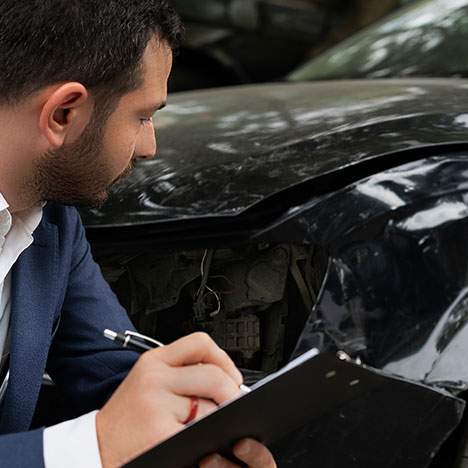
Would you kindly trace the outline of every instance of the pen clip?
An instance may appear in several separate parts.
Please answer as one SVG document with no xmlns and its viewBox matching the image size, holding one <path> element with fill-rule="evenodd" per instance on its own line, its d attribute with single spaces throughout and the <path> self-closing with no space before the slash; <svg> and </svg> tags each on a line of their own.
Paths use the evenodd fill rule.
<svg viewBox="0 0 468 468">
<path fill-rule="evenodd" d="M 158 347 L 162 347 L 165 345 L 164 344 L 152 338 L 133 331 L 126 330 L 124 333 L 125 336 L 130 336 L 138 339 L 144 342 L 149 343 Z"/>
</svg>

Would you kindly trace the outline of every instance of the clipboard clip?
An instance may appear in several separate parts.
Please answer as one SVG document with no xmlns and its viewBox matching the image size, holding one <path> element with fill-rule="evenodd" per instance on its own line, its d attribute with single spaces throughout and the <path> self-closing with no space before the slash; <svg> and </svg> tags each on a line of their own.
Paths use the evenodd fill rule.
<svg viewBox="0 0 468 468">
<path fill-rule="evenodd" d="M 358 365 L 362 365 L 363 364 L 362 361 L 358 355 L 355 359 L 354 359 L 350 357 L 347 353 L 341 350 L 338 350 L 336 354 L 337 358 L 343 361 L 345 361 L 353 363 Z"/>
</svg>

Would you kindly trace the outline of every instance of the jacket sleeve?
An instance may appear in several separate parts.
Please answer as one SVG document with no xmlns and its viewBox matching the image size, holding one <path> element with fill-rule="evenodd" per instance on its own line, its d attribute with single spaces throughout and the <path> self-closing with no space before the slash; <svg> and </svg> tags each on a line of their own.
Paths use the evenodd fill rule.
<svg viewBox="0 0 468 468">
<path fill-rule="evenodd" d="M 104 404 L 127 374 L 138 357 L 137 353 L 119 347 L 103 337 L 103 331 L 107 328 L 119 331 L 134 329 L 125 311 L 118 302 L 116 297 L 103 277 L 99 267 L 93 259 L 83 226 L 76 210 L 69 207 L 68 231 L 73 233 L 70 242 L 72 246 L 72 256 L 69 268 L 69 275 L 59 325 L 50 350 L 47 369 L 52 379 L 74 406 L 77 415 L 98 409 Z"/>
<path fill-rule="evenodd" d="M 0 463 L 2 467 L 15 468 L 44 468 L 43 453 L 43 429 L 31 431 L 0 436 Z"/>
</svg>

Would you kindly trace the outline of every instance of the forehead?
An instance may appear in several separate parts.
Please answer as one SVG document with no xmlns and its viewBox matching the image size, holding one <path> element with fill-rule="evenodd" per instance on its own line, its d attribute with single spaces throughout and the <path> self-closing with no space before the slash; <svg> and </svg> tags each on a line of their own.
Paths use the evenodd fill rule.
<svg viewBox="0 0 468 468">
<path fill-rule="evenodd" d="M 128 96 L 136 105 L 153 105 L 165 101 L 167 94 L 167 83 L 172 67 L 172 51 L 166 42 L 157 40 L 151 40 L 144 53 L 141 64 L 142 70 L 142 83 L 139 88 L 132 92 Z"/>
<path fill-rule="evenodd" d="M 142 58 L 142 72 L 144 80 L 144 85 L 149 86 L 156 86 L 161 83 L 166 83 L 172 67 L 172 51 L 167 42 L 156 39 L 152 39 L 148 44 Z"/>
</svg>

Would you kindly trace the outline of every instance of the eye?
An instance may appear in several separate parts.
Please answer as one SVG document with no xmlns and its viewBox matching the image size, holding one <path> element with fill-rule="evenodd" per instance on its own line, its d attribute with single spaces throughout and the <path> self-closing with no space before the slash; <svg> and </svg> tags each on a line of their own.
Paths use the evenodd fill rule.
<svg viewBox="0 0 468 468">
<path fill-rule="evenodd" d="M 147 118 L 140 118 L 140 123 L 143 125 L 148 123 L 152 123 L 153 119 L 154 118 L 151 117 Z"/>
</svg>

